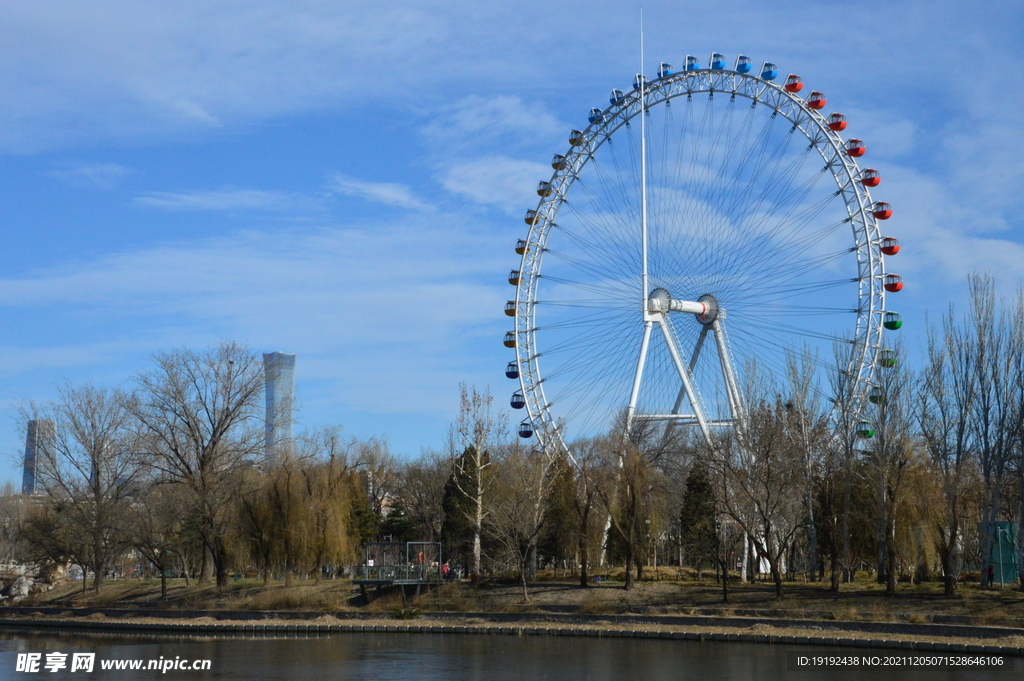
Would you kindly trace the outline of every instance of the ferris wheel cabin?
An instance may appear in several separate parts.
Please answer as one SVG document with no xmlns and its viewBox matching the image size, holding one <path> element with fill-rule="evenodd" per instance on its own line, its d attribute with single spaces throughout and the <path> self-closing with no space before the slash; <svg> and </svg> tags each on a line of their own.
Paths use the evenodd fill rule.
<svg viewBox="0 0 1024 681">
<path fill-rule="evenodd" d="M 800 75 L 790 74 L 787 78 L 784 85 L 785 90 L 792 93 L 798 93 L 803 87 L 803 81 Z"/>
<path fill-rule="evenodd" d="M 893 256 L 900 252 L 900 245 L 898 240 L 894 237 L 883 237 L 881 244 L 881 252 L 888 256 Z"/>
<path fill-rule="evenodd" d="M 844 114 L 840 113 L 831 113 L 827 120 L 827 124 L 830 130 L 835 131 L 842 131 L 846 129 L 847 125 L 847 120 Z"/>
<path fill-rule="evenodd" d="M 891 273 L 885 275 L 884 282 L 884 287 L 887 292 L 894 293 L 899 292 L 903 289 L 904 285 L 902 278 L 899 274 Z"/>
<path fill-rule="evenodd" d="M 890 218 L 893 212 L 889 203 L 882 201 L 877 201 L 872 208 L 872 213 L 875 218 L 881 220 L 886 220 Z"/>
<path fill-rule="evenodd" d="M 523 409 L 526 404 L 525 399 L 521 391 L 516 391 L 510 399 L 510 406 L 514 409 Z"/>
<path fill-rule="evenodd" d="M 761 79 L 768 81 L 774 80 L 778 75 L 778 70 L 775 64 L 767 62 L 764 62 L 762 66 L 760 75 Z"/>
<path fill-rule="evenodd" d="M 826 105 L 827 101 L 823 94 L 818 91 L 812 91 L 807 99 L 807 104 L 809 108 L 816 110 L 822 109 Z"/>
<path fill-rule="evenodd" d="M 881 177 L 878 170 L 869 168 L 862 171 L 860 181 L 862 184 L 868 187 L 877 187 L 881 182 Z"/>
<path fill-rule="evenodd" d="M 749 73 L 752 69 L 752 61 L 749 56 L 739 55 L 736 62 L 735 71 L 742 74 Z"/>
<path fill-rule="evenodd" d="M 724 70 L 726 67 L 726 63 L 724 55 L 717 53 L 713 53 L 709 60 L 710 68 L 713 70 Z"/>
<path fill-rule="evenodd" d="M 844 148 L 847 154 L 852 157 L 858 157 L 863 156 L 866 152 L 866 147 L 863 141 L 859 139 L 854 138 L 847 141 Z"/>
</svg>

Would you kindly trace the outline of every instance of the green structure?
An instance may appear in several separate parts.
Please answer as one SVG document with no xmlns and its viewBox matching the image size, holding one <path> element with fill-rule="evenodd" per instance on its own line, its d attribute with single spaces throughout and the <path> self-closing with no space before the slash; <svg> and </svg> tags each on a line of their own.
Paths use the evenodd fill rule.
<svg viewBox="0 0 1024 681">
<path fill-rule="evenodd" d="M 1017 542 L 1019 527 L 1019 523 L 1003 521 L 989 524 L 990 529 L 989 534 L 992 540 L 991 549 L 988 565 L 993 566 L 991 584 L 1007 584 L 1014 585 L 1018 582 Z M 979 523 L 979 534 L 984 535 L 984 524 Z"/>
</svg>

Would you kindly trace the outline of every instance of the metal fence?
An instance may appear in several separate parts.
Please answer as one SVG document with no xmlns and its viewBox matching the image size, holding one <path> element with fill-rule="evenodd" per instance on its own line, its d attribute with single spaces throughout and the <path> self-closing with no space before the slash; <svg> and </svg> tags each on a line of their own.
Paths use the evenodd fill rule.
<svg viewBox="0 0 1024 681">
<path fill-rule="evenodd" d="M 353 581 L 427 582 L 441 581 L 441 570 L 439 565 L 404 565 L 370 566 L 363 565 L 353 567 Z"/>
</svg>

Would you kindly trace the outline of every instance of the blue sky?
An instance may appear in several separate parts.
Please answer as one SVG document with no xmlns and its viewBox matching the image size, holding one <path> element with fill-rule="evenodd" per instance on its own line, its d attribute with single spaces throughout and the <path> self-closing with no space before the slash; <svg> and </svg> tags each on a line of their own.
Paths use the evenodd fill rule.
<svg viewBox="0 0 1024 681">
<path fill-rule="evenodd" d="M 459 381 L 492 388 L 500 404 L 507 398 L 504 304 L 515 239 L 524 235 L 522 212 L 536 203 L 533 187 L 552 173 L 546 161 L 565 148 L 569 129 L 584 126 L 590 106 L 604 106 L 612 86 L 627 90 L 638 65 L 638 4 L 625 2 L 353 2 L 212 3 L 181 1 L 175 3 L 99 2 L 3 3 L 0 16 L 0 223 L 4 246 L 0 268 L 0 454 L 0 479 L 20 480 L 17 462 L 24 444 L 14 416 L 25 399 L 49 400 L 63 379 L 125 385 L 154 352 L 237 339 L 255 350 L 297 352 L 296 389 L 303 426 L 340 424 L 352 435 L 387 435 L 399 454 L 439 445 L 457 406 Z M 925 312 L 935 316 L 963 298 L 970 270 L 994 271 L 1006 293 L 1024 277 L 1024 152 L 1021 5 L 1009 2 L 711 3 L 645 2 L 648 73 L 662 60 L 679 65 L 686 54 L 743 53 L 799 74 L 849 118 L 885 182 L 874 194 L 897 212 L 885 227 L 904 243 L 898 270 L 908 282 L 900 302 L 910 346 L 919 345 Z"/>
</svg>

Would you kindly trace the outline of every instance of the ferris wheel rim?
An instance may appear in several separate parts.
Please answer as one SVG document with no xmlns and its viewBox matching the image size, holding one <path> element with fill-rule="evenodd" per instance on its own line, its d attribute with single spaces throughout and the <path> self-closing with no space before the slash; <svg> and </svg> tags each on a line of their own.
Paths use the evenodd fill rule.
<svg viewBox="0 0 1024 681">
<path fill-rule="evenodd" d="M 854 350 L 848 368 L 855 376 L 850 398 L 855 414 L 861 412 L 873 383 L 877 354 L 882 350 L 882 317 L 886 312 L 883 280 L 886 275 L 880 245 L 883 237 L 872 211 L 870 188 L 858 181 L 862 172 L 854 158 L 844 152 L 844 139 L 828 126 L 827 119 L 796 94 L 756 76 L 735 71 L 700 69 L 671 74 L 651 81 L 624 94 L 592 120 L 585 130 L 574 132 L 569 151 L 555 158 L 563 160 L 549 180 L 550 193 L 539 201 L 530 226 L 520 264 L 515 301 L 515 347 L 518 378 L 528 418 L 542 447 L 557 447 L 573 458 L 561 425 L 550 410 L 538 361 L 543 352 L 538 350 L 535 320 L 537 293 L 547 241 L 559 211 L 583 169 L 617 130 L 642 113 L 682 96 L 705 94 L 748 99 L 755 106 L 762 103 L 794 125 L 818 152 L 836 183 L 851 225 L 857 262 L 858 305 L 853 339 L 849 341 Z"/>
</svg>

